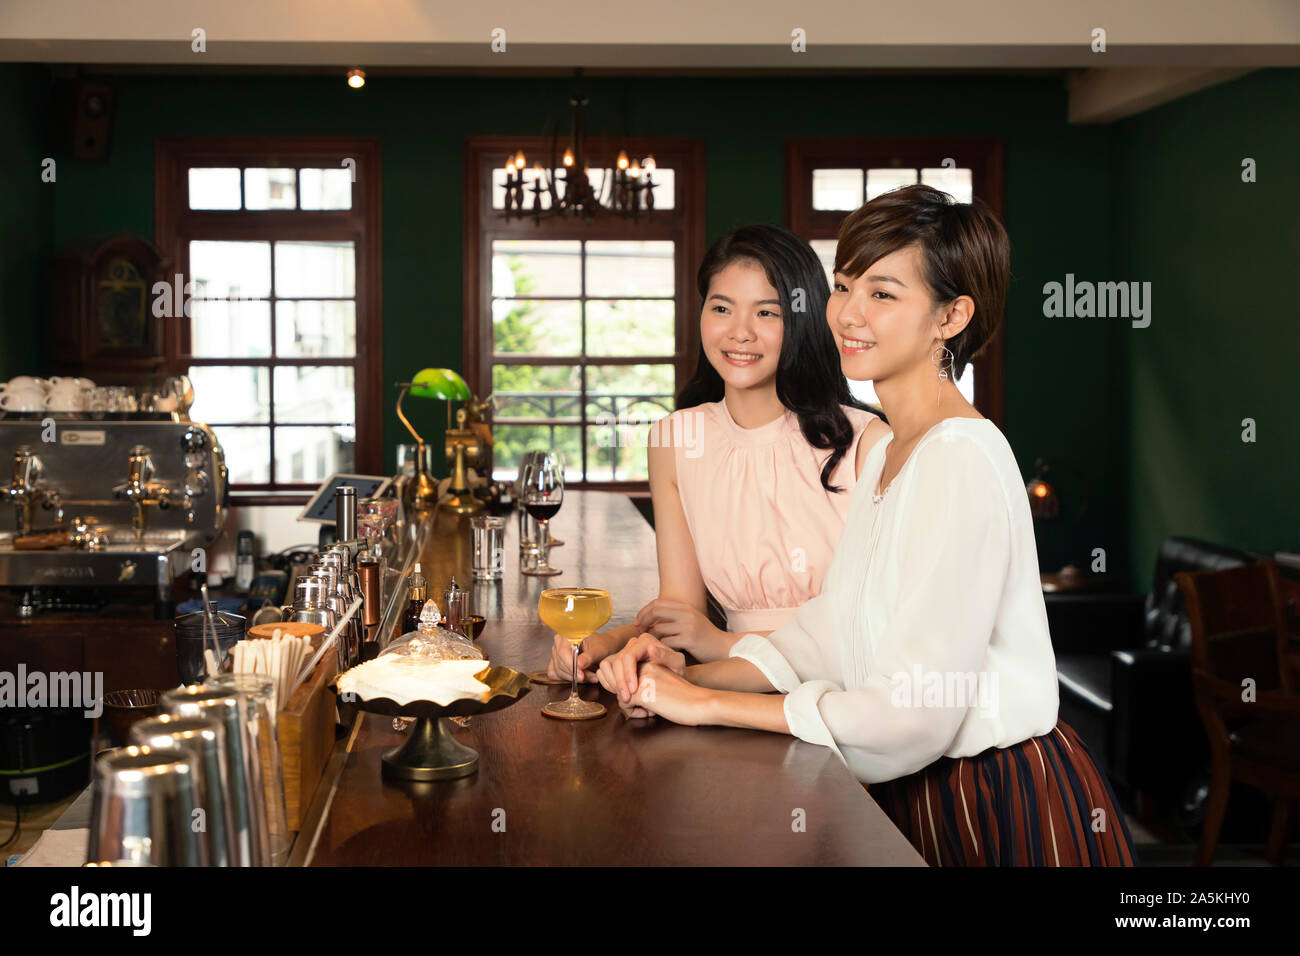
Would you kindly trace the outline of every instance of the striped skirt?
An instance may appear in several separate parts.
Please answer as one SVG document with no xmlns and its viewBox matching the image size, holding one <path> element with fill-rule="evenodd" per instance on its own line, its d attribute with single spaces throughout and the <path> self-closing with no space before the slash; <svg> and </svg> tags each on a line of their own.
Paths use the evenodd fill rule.
<svg viewBox="0 0 1300 956">
<path fill-rule="evenodd" d="M 868 786 L 869 793 L 931 866 L 1131 866 L 1137 863 L 1126 822 L 1107 780 L 1074 730 L 1060 720 L 1051 732 L 1003 749 L 991 748 L 973 757 L 940 759 L 911 775 Z"/>
</svg>

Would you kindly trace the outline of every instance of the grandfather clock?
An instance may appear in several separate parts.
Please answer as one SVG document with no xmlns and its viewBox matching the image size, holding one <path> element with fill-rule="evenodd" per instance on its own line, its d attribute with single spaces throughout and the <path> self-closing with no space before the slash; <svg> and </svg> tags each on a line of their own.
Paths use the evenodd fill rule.
<svg viewBox="0 0 1300 956">
<path fill-rule="evenodd" d="M 170 264 L 151 243 L 134 236 L 123 236 L 72 248 L 55 258 L 52 271 L 52 357 L 56 372 L 84 375 L 103 381 L 124 380 L 162 370 L 167 357 L 165 317 L 183 310 L 184 302 L 174 302 L 172 292 L 155 308 L 154 283 L 163 282 L 173 290 L 172 277 L 168 275 Z"/>
</svg>

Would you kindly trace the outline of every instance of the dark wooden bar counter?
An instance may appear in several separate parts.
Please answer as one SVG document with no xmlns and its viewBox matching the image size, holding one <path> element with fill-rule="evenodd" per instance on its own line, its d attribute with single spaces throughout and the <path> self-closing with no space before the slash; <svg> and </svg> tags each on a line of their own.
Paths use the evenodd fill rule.
<svg viewBox="0 0 1300 956">
<path fill-rule="evenodd" d="M 598 720 L 563 722 L 544 717 L 539 710 L 548 699 L 567 696 L 569 687 L 533 685 L 532 691 L 512 707 L 473 719 L 456 737 L 481 755 L 477 774 L 450 782 L 393 784 L 381 779 L 380 755 L 404 740 L 386 717 L 361 714 L 344 754 L 335 759 L 337 778 L 324 780 L 317 797 L 319 819 L 300 836 L 295 862 L 318 865 L 924 865 L 919 856 L 832 752 L 787 736 L 738 729 L 680 727 L 658 719 L 625 720 L 614 698 L 595 685 L 584 687 L 583 696 L 604 701 L 610 712 Z M 480 642 L 493 662 L 526 671 L 546 666 L 553 638 L 536 613 L 537 596 L 545 587 L 587 585 L 608 588 L 613 596 L 616 622 L 627 620 L 658 592 L 653 532 L 626 497 L 615 493 L 570 492 L 552 526 L 565 545 L 553 550 L 551 561 L 565 573 L 543 580 L 519 574 L 515 518 L 510 517 L 504 581 L 474 587 L 475 611 L 489 618 Z M 453 573 L 462 586 L 470 586 L 468 519 L 439 514 L 421 562 L 435 600 Z"/>
</svg>

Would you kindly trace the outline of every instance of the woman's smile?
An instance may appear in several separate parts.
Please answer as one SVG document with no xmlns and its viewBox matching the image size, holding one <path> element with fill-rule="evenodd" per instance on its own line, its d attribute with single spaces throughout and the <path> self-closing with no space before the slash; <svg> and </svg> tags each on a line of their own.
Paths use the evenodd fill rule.
<svg viewBox="0 0 1300 956">
<path fill-rule="evenodd" d="M 763 354 L 751 352 L 735 350 L 724 350 L 721 354 L 728 363 L 734 366 L 741 367 L 746 367 L 754 364 L 763 358 Z"/>
<path fill-rule="evenodd" d="M 846 337 L 841 337 L 841 352 L 845 355 L 854 355 L 863 353 L 875 347 L 875 342 L 853 339 Z"/>
</svg>

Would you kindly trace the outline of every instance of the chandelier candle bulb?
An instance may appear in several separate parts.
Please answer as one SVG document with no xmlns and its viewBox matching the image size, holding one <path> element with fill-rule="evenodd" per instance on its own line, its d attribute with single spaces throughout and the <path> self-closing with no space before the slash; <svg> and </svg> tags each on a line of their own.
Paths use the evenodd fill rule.
<svg viewBox="0 0 1300 956">
<path fill-rule="evenodd" d="M 652 190 L 657 184 L 650 177 L 656 167 L 652 156 L 632 157 L 626 148 L 618 149 L 609 168 L 603 155 L 592 165 L 585 138 L 588 97 L 579 90 L 569 100 L 572 117 L 567 143 L 563 148 L 561 166 L 555 166 L 555 157 L 561 149 L 558 132 L 550 141 L 550 160 L 536 169 L 532 187 L 525 188 L 523 172 L 527 161 L 522 149 L 516 149 L 507 159 L 504 184 L 497 175 L 493 181 L 504 188 L 504 195 L 494 194 L 494 206 L 500 209 L 499 217 L 507 221 L 531 218 L 535 223 L 556 217 L 569 217 L 585 220 L 614 216 L 635 221 L 652 215 L 656 205 Z M 575 69 L 575 79 L 581 84 L 583 70 Z M 532 204 L 527 201 L 526 192 L 533 192 Z M 557 188 L 562 181 L 565 187 L 562 195 Z M 593 169 L 600 178 L 593 182 Z M 543 205 L 543 191 L 548 202 Z"/>
</svg>

